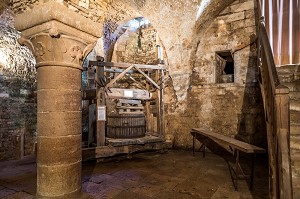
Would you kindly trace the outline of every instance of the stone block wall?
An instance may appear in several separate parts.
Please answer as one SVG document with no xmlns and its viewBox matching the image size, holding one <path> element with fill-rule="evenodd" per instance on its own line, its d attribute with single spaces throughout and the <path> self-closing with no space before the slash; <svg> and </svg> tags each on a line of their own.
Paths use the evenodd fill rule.
<svg viewBox="0 0 300 199">
<path fill-rule="evenodd" d="M 266 147 L 266 136 L 263 106 L 258 83 L 256 77 L 257 72 L 256 57 L 256 44 L 251 42 L 256 38 L 256 6 L 253 0 L 241 0 L 234 2 L 222 11 L 217 18 L 213 20 L 209 27 L 196 36 L 199 40 L 195 40 L 196 46 L 190 60 L 192 64 L 192 72 L 190 79 L 187 97 L 186 101 L 181 103 L 187 103 L 187 108 L 181 110 L 177 108 L 178 104 L 170 97 L 166 97 L 166 133 L 174 136 L 175 142 L 175 146 L 183 148 L 190 148 L 192 144 L 192 138 L 190 134 L 191 127 L 205 127 L 215 132 L 261 146 Z M 215 52 L 225 50 L 232 51 L 234 60 L 234 83 L 216 83 L 216 59 Z M 167 90 L 167 95 L 171 95 L 181 87 Z M 183 85 L 187 79 L 182 79 Z M 238 49 L 242 46 L 244 48 Z"/>
<path fill-rule="evenodd" d="M 52 0 L 50 1 L 55 1 L 62 4 L 66 6 L 70 9 L 81 14 L 82 15 L 96 22 L 100 23 L 104 21 L 105 14 L 110 0 Z M 21 13 L 34 8 L 34 6 L 35 6 L 51 0 L 12 0 L 12 6 L 15 13 Z"/>
<path fill-rule="evenodd" d="M 36 103 L 34 95 L 33 90 L 25 87 L 20 79 L 5 73 L 1 72 L 0 75 L 0 143 L 0 160 L 15 159 L 21 158 L 22 156 L 31 155 L 34 151 L 34 145 L 36 133 Z"/>
<path fill-rule="evenodd" d="M 139 46 L 138 48 L 138 39 L 139 29 L 135 32 L 130 32 L 132 31 L 128 30 L 118 39 L 114 49 L 113 60 L 111 61 L 117 62 L 132 63 L 145 64 L 152 63 L 156 58 L 156 30 L 152 27 L 149 27 L 145 28 L 141 28 L 140 48 Z"/>
<path fill-rule="evenodd" d="M 35 84 L 35 61 L 31 52 L 25 47 L 18 44 L 17 40 L 21 34 L 13 28 L 13 14 L 8 8 L 0 16 L 0 160 L 15 159 L 31 154 L 34 150 L 34 146 L 36 131 L 36 97 L 34 96 Z"/>
</svg>

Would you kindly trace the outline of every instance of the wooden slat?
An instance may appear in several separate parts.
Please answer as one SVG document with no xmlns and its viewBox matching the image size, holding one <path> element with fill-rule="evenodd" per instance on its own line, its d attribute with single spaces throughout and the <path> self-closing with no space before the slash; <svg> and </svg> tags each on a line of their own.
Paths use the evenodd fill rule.
<svg viewBox="0 0 300 199">
<path fill-rule="evenodd" d="M 158 89 L 160 89 L 160 87 L 155 83 L 157 82 L 155 82 L 147 75 L 138 67 L 136 66 L 134 66 L 146 79 Z"/>
<path fill-rule="evenodd" d="M 148 65 L 140 64 L 124 63 L 108 62 L 98 62 L 96 63 L 96 62 L 92 64 L 97 64 L 97 66 L 115 67 L 124 68 L 126 68 L 132 65 L 134 65 L 141 69 L 147 69 L 158 70 L 165 69 L 164 66 L 165 65 Z"/>
<path fill-rule="evenodd" d="M 105 146 L 93 148 L 86 148 L 82 150 L 83 158 L 83 160 L 87 160 L 91 159 L 109 157 L 122 154 L 134 153 L 134 152 L 162 150 L 171 149 L 172 147 L 172 142 L 165 142 L 158 140 L 156 141 L 158 142 L 151 142 L 143 144 L 128 145 L 122 146 Z"/>
<path fill-rule="evenodd" d="M 112 80 L 105 86 L 107 87 L 112 87 L 115 82 L 119 79 L 123 77 L 127 72 L 127 71 L 131 70 L 134 66 L 135 65 L 130 65 L 129 67 L 128 65 L 128 69 L 127 67 L 123 72 L 119 74 Z"/>
<path fill-rule="evenodd" d="M 115 108 L 120 109 L 129 109 L 140 110 L 144 108 L 143 106 L 118 106 Z"/>
<path fill-rule="evenodd" d="M 226 144 L 230 146 L 246 153 L 265 153 L 265 149 L 249 144 L 235 139 L 220 134 L 214 133 L 206 129 L 197 128 L 193 128 L 192 131 L 203 135 L 212 139 L 213 140 L 221 141 L 221 142 Z"/>
<path fill-rule="evenodd" d="M 141 100 L 133 100 L 123 99 L 119 99 L 118 102 L 121 103 L 135 104 L 141 104 Z"/>
<path fill-rule="evenodd" d="M 126 75 L 127 79 L 128 78 L 138 85 L 138 88 L 142 89 L 147 90 L 146 86 L 144 85 L 139 81 L 138 81 L 131 76 L 127 74 Z"/>
</svg>

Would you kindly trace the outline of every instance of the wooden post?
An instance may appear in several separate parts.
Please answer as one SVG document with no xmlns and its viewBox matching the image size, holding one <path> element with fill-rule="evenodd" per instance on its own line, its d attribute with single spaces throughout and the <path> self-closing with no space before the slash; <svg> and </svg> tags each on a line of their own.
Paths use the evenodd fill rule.
<svg viewBox="0 0 300 199">
<path fill-rule="evenodd" d="M 105 123 L 106 121 L 102 119 L 100 121 L 100 117 L 101 111 L 105 111 L 104 112 L 106 118 L 106 108 L 102 109 L 103 106 L 104 108 L 106 104 L 105 99 L 105 88 L 98 85 L 97 84 L 96 94 L 97 92 L 96 107 L 97 105 L 96 110 L 96 136 L 97 146 L 104 146 L 105 144 Z M 96 75 L 95 79 L 98 83 L 100 82 L 100 78 L 104 76 L 104 67 L 96 67 Z"/>
<path fill-rule="evenodd" d="M 95 132 L 97 131 L 95 131 L 96 113 L 96 105 L 97 104 L 93 103 L 88 106 L 89 116 L 89 120 L 88 118 L 89 123 L 88 130 L 88 146 L 89 148 L 94 141 L 95 143 Z"/>
<path fill-rule="evenodd" d="M 164 139 L 165 134 L 164 117 L 164 70 L 162 70 L 164 69 L 160 70 L 161 75 L 160 76 L 161 80 L 160 89 L 160 101 L 159 105 L 160 113 L 159 115 L 160 119 L 159 118 L 160 122 L 159 126 L 160 132 L 160 137 Z"/>
<path fill-rule="evenodd" d="M 157 113 L 156 117 L 157 121 L 157 132 L 160 137 L 161 133 L 161 110 L 160 106 L 161 98 L 161 93 L 159 88 L 156 92 L 157 92 L 156 105 Z M 159 80 L 159 70 L 156 70 L 155 73 L 155 81 L 158 82 Z"/>
<path fill-rule="evenodd" d="M 151 129 L 152 125 L 152 122 L 150 116 L 151 112 L 150 114 L 150 101 L 148 101 L 150 100 L 146 101 L 145 105 L 146 125 L 146 130 L 147 132 L 151 132 L 152 134 L 152 127 Z M 149 92 L 150 86 L 149 84 L 146 84 L 146 88 Z"/>
<path fill-rule="evenodd" d="M 279 180 L 278 178 L 279 186 L 279 198 L 286 199 L 292 199 L 293 197 L 292 181 L 292 177 L 290 157 L 290 147 L 289 140 L 290 136 L 289 129 L 289 122 L 290 124 L 289 117 L 289 89 L 282 85 L 278 85 L 275 90 L 275 101 L 274 99 L 275 110 L 276 130 L 278 142 L 278 172 Z"/>
</svg>

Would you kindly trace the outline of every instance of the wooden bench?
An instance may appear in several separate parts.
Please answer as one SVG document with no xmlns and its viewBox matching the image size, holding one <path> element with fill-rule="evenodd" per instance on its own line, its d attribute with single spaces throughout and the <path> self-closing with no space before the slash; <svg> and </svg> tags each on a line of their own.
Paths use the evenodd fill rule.
<svg viewBox="0 0 300 199">
<path fill-rule="evenodd" d="M 203 157 L 205 157 L 205 150 L 208 138 L 216 142 L 229 147 L 230 151 L 235 159 L 235 166 L 231 166 L 229 163 L 229 168 L 231 176 L 235 189 L 236 191 L 238 187 L 238 180 L 243 180 L 247 178 L 250 178 L 250 189 L 254 188 L 253 187 L 253 176 L 254 172 L 255 156 L 256 153 L 266 153 L 265 149 L 246 143 L 220 134 L 214 133 L 206 129 L 200 128 L 193 128 L 191 132 L 191 133 L 193 137 L 193 155 L 195 158 L 195 139 L 197 135 L 202 135 L 204 138 L 199 150 L 203 149 L 202 150 L 203 154 Z M 239 159 L 240 151 L 244 152 L 248 154 L 252 154 L 251 172 L 250 175 L 245 175 L 245 174 L 239 162 Z M 239 173 L 241 173 L 243 177 L 241 177 Z"/>
</svg>

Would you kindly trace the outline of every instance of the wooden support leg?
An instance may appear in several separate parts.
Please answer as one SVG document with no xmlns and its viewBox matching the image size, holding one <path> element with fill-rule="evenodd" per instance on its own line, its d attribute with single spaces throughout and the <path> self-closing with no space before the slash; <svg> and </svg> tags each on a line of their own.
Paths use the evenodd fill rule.
<svg viewBox="0 0 300 199">
<path fill-rule="evenodd" d="M 251 171 L 250 184 L 250 188 L 252 191 L 253 187 L 254 175 L 255 159 L 255 153 L 253 153 L 252 156 L 252 160 Z"/>
<path fill-rule="evenodd" d="M 239 177 L 238 177 L 239 163 L 239 150 L 235 150 L 236 156 L 236 166 L 235 164 L 236 168 L 235 167 L 236 175 L 236 183 L 235 186 L 236 184 L 235 188 L 237 191 L 238 187 L 238 183 Z"/>
<path fill-rule="evenodd" d="M 196 132 L 194 132 L 193 139 L 193 157 L 195 157 L 195 140 Z"/>
<path fill-rule="evenodd" d="M 206 144 L 206 139 L 203 144 L 203 158 L 205 158 L 206 147 L 205 142 Z"/>
<path fill-rule="evenodd" d="M 202 148 L 203 158 L 205 158 L 206 146 L 207 137 L 203 142 L 199 149 L 200 153 Z M 196 132 L 194 132 L 193 137 L 193 157 L 195 157 L 195 151 L 196 153 L 195 146 L 195 142 Z"/>
</svg>

